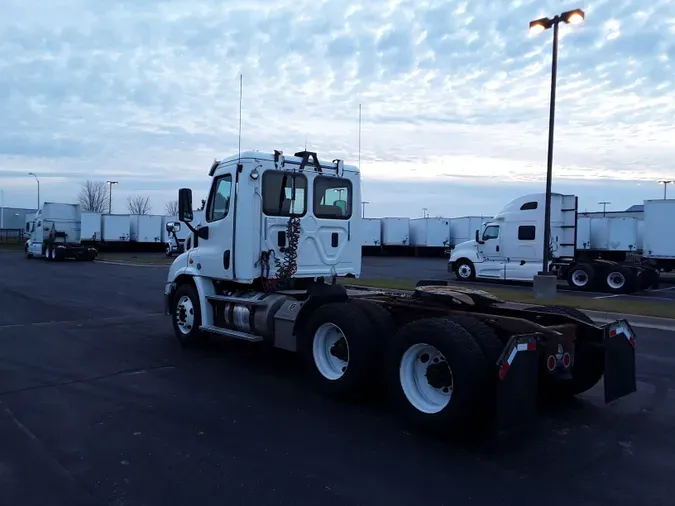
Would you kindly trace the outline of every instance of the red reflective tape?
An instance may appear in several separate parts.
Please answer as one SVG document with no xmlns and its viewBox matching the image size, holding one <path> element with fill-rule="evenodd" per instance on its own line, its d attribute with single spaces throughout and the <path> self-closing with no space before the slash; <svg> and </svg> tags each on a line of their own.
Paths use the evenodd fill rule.
<svg viewBox="0 0 675 506">
<path fill-rule="evenodd" d="M 617 335 L 616 329 L 611 329 L 609 333 L 609 337 L 613 337 Z"/>
<path fill-rule="evenodd" d="M 527 351 L 534 351 L 537 349 L 537 345 L 536 342 L 531 342 L 527 344 Z"/>
<path fill-rule="evenodd" d="M 630 343 L 633 347 L 634 349 L 636 346 L 636 342 L 634 338 L 630 337 L 628 337 L 628 339 Z"/>
<path fill-rule="evenodd" d="M 499 372 L 499 375 L 500 379 L 504 379 L 504 378 L 507 373 L 509 368 L 510 368 L 510 364 L 508 363 L 504 363 L 502 366 L 502 367 Z"/>
</svg>

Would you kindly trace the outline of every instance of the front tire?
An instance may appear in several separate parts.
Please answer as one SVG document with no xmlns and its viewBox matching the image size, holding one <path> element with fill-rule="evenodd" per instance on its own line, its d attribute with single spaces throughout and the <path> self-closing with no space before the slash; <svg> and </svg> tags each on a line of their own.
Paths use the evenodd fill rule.
<svg viewBox="0 0 675 506">
<path fill-rule="evenodd" d="M 462 281 L 474 281 L 476 276 L 474 263 L 467 259 L 461 259 L 455 263 L 454 268 L 457 280 Z"/>
<path fill-rule="evenodd" d="M 188 348 L 195 348 L 204 344 L 207 339 L 206 334 L 200 330 L 201 322 L 201 309 L 198 292 L 194 286 L 189 284 L 183 284 L 178 287 L 173 298 L 173 305 L 171 313 L 173 326 L 176 337 L 182 346 Z"/>
<path fill-rule="evenodd" d="M 479 345 L 464 328 L 447 318 L 429 318 L 408 323 L 399 330 L 391 342 L 386 359 L 386 379 L 391 402 L 407 421 L 423 430 L 442 436 L 459 436 L 469 433 L 474 428 L 482 425 L 481 417 L 485 412 L 485 403 L 490 402 L 488 365 Z"/>
</svg>

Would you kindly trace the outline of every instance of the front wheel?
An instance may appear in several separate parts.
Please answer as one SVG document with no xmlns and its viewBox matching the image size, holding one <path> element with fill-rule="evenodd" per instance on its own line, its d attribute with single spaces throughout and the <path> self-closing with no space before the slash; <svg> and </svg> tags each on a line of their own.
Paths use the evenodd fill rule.
<svg viewBox="0 0 675 506">
<path fill-rule="evenodd" d="M 172 257 L 172 250 L 170 246 L 170 245 L 167 244 L 165 247 L 165 255 L 168 257 Z"/>
<path fill-rule="evenodd" d="M 196 347 L 202 345 L 206 340 L 206 334 L 200 330 L 201 322 L 201 309 L 198 292 L 194 286 L 187 284 L 183 284 L 178 287 L 173 298 L 174 303 L 171 312 L 173 328 L 178 341 L 185 347 Z"/>
<path fill-rule="evenodd" d="M 467 259 L 463 259 L 456 262 L 454 268 L 457 279 L 461 281 L 471 281 L 475 280 L 475 270 L 474 263 Z"/>
</svg>

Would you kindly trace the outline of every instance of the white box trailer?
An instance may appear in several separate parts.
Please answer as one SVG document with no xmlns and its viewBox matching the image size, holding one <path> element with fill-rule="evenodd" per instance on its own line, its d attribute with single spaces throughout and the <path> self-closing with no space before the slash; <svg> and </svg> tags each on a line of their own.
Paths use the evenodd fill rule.
<svg viewBox="0 0 675 506">
<path fill-rule="evenodd" d="M 576 246 L 578 250 L 613 252 L 636 252 L 641 248 L 639 232 L 641 227 L 639 219 L 631 217 L 578 217 L 577 222 L 577 235 Z"/>
<path fill-rule="evenodd" d="M 361 221 L 361 234 L 362 246 L 366 247 L 379 246 L 381 245 L 382 235 L 382 221 L 378 218 L 363 218 Z"/>
<path fill-rule="evenodd" d="M 450 244 L 452 248 L 466 241 L 474 240 L 476 231 L 481 231 L 484 222 L 492 220 L 492 217 L 486 216 L 464 216 L 462 217 L 450 218 Z"/>
<path fill-rule="evenodd" d="M 448 247 L 450 240 L 450 219 L 439 217 L 427 217 L 423 218 L 410 219 L 410 243 L 412 246 L 425 247 Z"/>
<path fill-rule="evenodd" d="M 410 228 L 410 218 L 389 217 L 381 218 L 381 244 L 384 246 L 409 246 Z"/>
<path fill-rule="evenodd" d="M 660 200 L 644 200 L 644 217 L 643 256 L 661 263 L 669 264 L 671 261 L 675 261 L 675 199 L 664 199 Z M 668 268 L 674 267 L 670 264 Z"/>
<path fill-rule="evenodd" d="M 106 242 L 128 242 L 130 239 L 130 220 L 129 215 L 111 214 L 102 215 L 102 239 Z"/>
<path fill-rule="evenodd" d="M 101 240 L 102 220 L 102 214 L 98 212 L 81 212 L 81 241 L 96 242 Z"/>
<path fill-rule="evenodd" d="M 147 243 L 160 242 L 163 236 L 162 231 L 163 217 L 160 215 L 129 215 L 129 226 L 130 240 L 133 242 Z"/>
</svg>

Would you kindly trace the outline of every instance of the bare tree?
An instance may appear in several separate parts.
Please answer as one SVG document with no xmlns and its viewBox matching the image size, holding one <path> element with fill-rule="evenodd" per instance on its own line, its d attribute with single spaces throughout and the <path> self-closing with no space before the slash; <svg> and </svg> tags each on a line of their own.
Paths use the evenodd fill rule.
<svg viewBox="0 0 675 506">
<path fill-rule="evenodd" d="M 104 181 L 94 181 L 88 180 L 83 183 L 78 196 L 79 203 L 81 207 L 82 211 L 93 212 L 99 212 L 101 213 L 108 209 L 109 201 L 108 187 Z"/>
<path fill-rule="evenodd" d="M 130 214 L 142 214 L 140 215 L 150 214 L 151 206 L 149 197 L 144 197 L 141 195 L 136 195 L 132 197 L 127 197 L 127 202 L 128 210 Z"/>
<path fill-rule="evenodd" d="M 175 216 L 179 214 L 178 210 L 179 210 L 178 203 L 177 199 L 166 204 L 165 209 L 165 214 L 169 216 Z"/>
<path fill-rule="evenodd" d="M 201 202 L 201 207 L 197 209 L 199 210 L 203 210 L 205 207 L 206 203 L 206 199 L 202 199 Z"/>
</svg>

